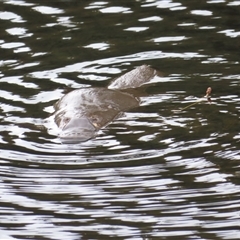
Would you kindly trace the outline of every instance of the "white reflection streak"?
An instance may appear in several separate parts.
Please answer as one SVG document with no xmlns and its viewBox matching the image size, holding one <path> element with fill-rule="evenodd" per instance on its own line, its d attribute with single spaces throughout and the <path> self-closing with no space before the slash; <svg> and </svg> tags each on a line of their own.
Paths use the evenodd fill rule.
<svg viewBox="0 0 240 240">
<path fill-rule="evenodd" d="M 0 19 L 5 20 L 10 20 L 12 22 L 18 23 L 27 22 L 24 20 L 18 15 L 14 13 L 5 11 L 4 12 L 0 11 Z"/>
<path fill-rule="evenodd" d="M 145 52 L 142 52 L 124 56 L 121 56 L 103 59 L 92 61 L 88 61 L 74 64 L 59 68 L 51 70 L 44 71 L 38 72 L 34 72 L 30 73 L 31 76 L 37 78 L 41 79 L 43 78 L 48 79 L 52 79 L 57 78 L 59 73 L 79 72 L 83 72 L 83 70 L 93 65 L 111 65 L 126 62 L 146 61 L 148 60 L 170 58 L 180 58 L 190 60 L 188 59 L 196 58 L 200 58 L 207 57 L 206 55 L 202 55 L 198 53 L 194 52 L 176 53 L 165 53 L 161 51 L 149 51 Z M 105 69 L 106 71 L 100 73 L 109 73 L 109 69 Z M 94 72 L 96 72 L 96 70 L 94 67 Z"/>
<path fill-rule="evenodd" d="M 226 35 L 228 37 L 235 38 L 239 36 L 240 35 L 240 31 L 237 32 L 233 29 L 229 29 L 221 31 L 217 32 L 219 33 L 222 33 Z"/>
<path fill-rule="evenodd" d="M 52 7 L 46 6 L 39 6 L 31 8 L 43 14 L 59 14 L 64 13 L 64 11 L 60 9 Z"/>
<path fill-rule="evenodd" d="M 152 41 L 156 43 L 159 42 L 165 42 L 180 41 L 190 39 L 184 36 L 171 36 L 169 37 L 164 37 L 154 38 L 149 41 Z"/>
</svg>

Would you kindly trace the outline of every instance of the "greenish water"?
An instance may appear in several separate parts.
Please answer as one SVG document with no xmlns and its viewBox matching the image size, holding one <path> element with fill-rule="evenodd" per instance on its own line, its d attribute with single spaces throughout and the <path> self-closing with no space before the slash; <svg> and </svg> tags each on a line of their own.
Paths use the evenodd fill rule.
<svg viewBox="0 0 240 240">
<path fill-rule="evenodd" d="M 239 199 L 240 195 L 239 176 L 240 167 L 239 94 L 240 1 L 226 0 L 192 1 L 150 0 L 112 1 L 79 1 L 75 0 L 41 1 L 3 0 L 0 4 L 0 156 L 0 239 L 47 239 L 51 240 L 70 239 L 178 239 L 231 240 L 240 238 L 239 223 Z M 61 144 L 57 136 L 41 127 L 52 111 L 52 106 L 67 90 L 89 86 L 107 86 L 111 80 L 143 64 L 148 64 L 159 70 L 163 75 L 157 81 L 144 87 L 140 106 L 129 111 L 99 132 L 96 138 L 81 144 L 71 145 Z M 200 103 L 182 111 L 174 111 L 185 107 L 204 95 L 208 86 L 213 88 L 212 104 Z"/>
</svg>

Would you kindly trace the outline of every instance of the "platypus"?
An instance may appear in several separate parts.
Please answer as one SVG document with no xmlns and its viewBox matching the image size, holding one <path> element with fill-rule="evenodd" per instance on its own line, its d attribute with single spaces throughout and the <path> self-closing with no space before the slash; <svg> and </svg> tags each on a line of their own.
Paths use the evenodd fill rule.
<svg viewBox="0 0 240 240">
<path fill-rule="evenodd" d="M 54 106 L 54 120 L 60 130 L 59 137 L 63 143 L 77 143 L 89 140 L 94 137 L 99 130 L 111 122 L 122 113 L 128 110 L 139 106 L 139 99 L 133 93 L 129 93 L 128 89 L 137 88 L 148 82 L 157 75 L 157 71 L 151 67 L 146 65 L 142 65 L 127 73 L 117 78 L 110 83 L 107 88 L 99 87 L 89 87 L 73 90 L 62 97 Z"/>
</svg>

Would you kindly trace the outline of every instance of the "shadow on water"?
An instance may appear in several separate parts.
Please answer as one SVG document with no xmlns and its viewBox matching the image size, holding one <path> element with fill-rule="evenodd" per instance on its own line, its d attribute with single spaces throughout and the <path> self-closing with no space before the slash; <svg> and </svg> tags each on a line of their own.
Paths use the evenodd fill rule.
<svg viewBox="0 0 240 240">
<path fill-rule="evenodd" d="M 226 240 L 239 239 L 240 234 L 239 227 L 239 163 L 240 157 L 239 106 L 239 17 L 240 1 L 147 1 L 78 1 L 74 0 L 48 1 L 2 0 L 0 4 L 1 35 L 0 40 L 0 189 L 0 239 L 147 239 L 207 239 Z M 67 90 L 88 87 L 105 87 L 115 78 L 143 64 L 148 64 L 162 72 L 163 76 L 142 88 L 141 104 L 127 112 L 99 132 L 96 138 L 80 144 L 62 144 L 54 134 L 50 134 L 42 127 L 53 110 L 53 105 Z M 178 111 L 202 97 L 209 86 L 213 89 L 212 104 L 200 103 L 182 111 Z"/>
</svg>

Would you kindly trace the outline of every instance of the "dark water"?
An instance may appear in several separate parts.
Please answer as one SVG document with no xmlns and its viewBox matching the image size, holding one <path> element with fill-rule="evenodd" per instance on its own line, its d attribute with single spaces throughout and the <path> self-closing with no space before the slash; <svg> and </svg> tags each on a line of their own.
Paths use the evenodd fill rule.
<svg viewBox="0 0 240 240">
<path fill-rule="evenodd" d="M 53 240 L 68 239 L 175 239 L 188 240 L 193 239 L 215 240 L 240 239 L 240 132 L 239 128 L 240 98 L 240 66 L 240 0 L 179 1 L 163 0 L 87 1 L 72 0 L 44 1 L 2 0 L 0 4 L 0 156 L 0 239 L 49 239 Z M 142 64 L 152 65 L 163 73 L 163 77 L 146 87 L 141 106 L 130 111 L 98 133 L 97 138 L 78 145 L 62 145 L 55 135 L 41 127 L 52 110 L 52 106 L 64 93 L 66 89 L 87 86 L 105 86 L 114 78 Z M 212 104 L 200 103 L 180 112 L 175 110 L 185 107 L 204 95 L 208 86 L 213 87 Z"/>
</svg>

